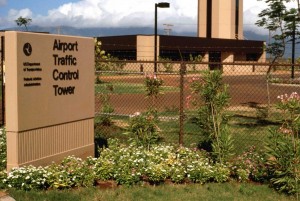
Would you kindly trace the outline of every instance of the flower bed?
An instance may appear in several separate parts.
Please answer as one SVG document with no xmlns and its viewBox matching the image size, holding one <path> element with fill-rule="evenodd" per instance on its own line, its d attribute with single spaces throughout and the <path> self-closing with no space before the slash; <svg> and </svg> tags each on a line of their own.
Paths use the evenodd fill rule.
<svg viewBox="0 0 300 201">
<path fill-rule="evenodd" d="M 14 188 L 24 190 L 28 190 L 35 189 L 39 190 L 48 189 L 63 189 L 77 187 L 84 187 L 96 185 L 104 181 L 114 181 L 119 185 L 132 185 L 144 182 L 155 185 L 169 181 L 176 183 L 192 182 L 196 183 L 217 182 L 225 182 L 229 180 L 230 176 L 230 170 L 229 166 L 218 164 L 212 164 L 205 152 L 195 149 L 191 149 L 166 145 L 155 145 L 149 150 L 142 147 L 120 145 L 117 140 L 111 140 L 108 148 L 103 149 L 99 158 L 88 158 L 84 160 L 71 156 L 66 158 L 59 164 L 55 164 L 45 167 L 36 167 L 30 166 L 12 169 L 8 174 L 3 170 L 0 175 L 1 182 L 0 186 L 3 188 Z"/>
</svg>

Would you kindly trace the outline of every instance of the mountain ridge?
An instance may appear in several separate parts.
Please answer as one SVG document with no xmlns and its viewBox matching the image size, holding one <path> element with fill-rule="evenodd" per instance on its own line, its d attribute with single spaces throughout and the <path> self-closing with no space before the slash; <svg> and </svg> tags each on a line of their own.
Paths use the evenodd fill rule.
<svg viewBox="0 0 300 201">
<path fill-rule="evenodd" d="M 53 34 L 69 35 L 89 37 L 113 36 L 128 35 L 152 35 L 154 32 L 153 28 L 149 27 L 136 27 L 114 28 L 78 28 L 70 26 L 47 27 L 37 26 L 30 26 L 27 31 L 41 32 L 45 32 Z M 269 37 L 266 35 L 262 35 L 249 31 L 244 31 L 244 36 L 246 40 L 253 40 L 266 41 Z M 170 35 L 179 36 L 185 36 L 196 37 L 198 33 L 189 31 L 181 32 L 171 31 Z M 25 31 L 19 27 L 14 27 L 6 30 L 16 30 Z M 165 35 L 164 30 L 158 29 L 158 35 Z"/>
<path fill-rule="evenodd" d="M 109 28 L 78 28 L 70 26 L 49 27 L 35 26 L 28 27 L 28 31 L 39 32 L 44 32 L 54 34 L 68 35 L 88 37 L 114 36 L 127 35 L 154 35 L 154 30 L 150 27 L 143 27 Z M 244 36 L 245 40 L 250 40 L 263 41 L 267 42 L 269 39 L 269 35 L 263 35 L 255 33 L 251 31 L 244 31 Z M 173 29 L 170 34 L 171 35 L 176 36 L 180 36 L 197 37 L 197 33 L 189 31 L 183 32 L 177 32 Z M 290 58 L 292 54 L 292 45 L 288 44 L 286 48 L 286 52 L 285 57 Z M 15 30 L 24 31 L 24 29 L 19 27 L 14 27 L 6 30 Z M 166 35 L 163 29 L 158 29 L 158 35 Z M 296 47 L 296 58 L 300 56 L 300 52 L 297 51 L 299 48 Z"/>
</svg>

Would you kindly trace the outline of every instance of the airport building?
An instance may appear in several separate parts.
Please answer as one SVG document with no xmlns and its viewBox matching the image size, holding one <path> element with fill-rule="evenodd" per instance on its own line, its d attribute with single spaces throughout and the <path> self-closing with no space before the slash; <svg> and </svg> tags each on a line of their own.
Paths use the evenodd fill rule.
<svg viewBox="0 0 300 201">
<path fill-rule="evenodd" d="M 176 61 L 189 61 L 190 55 L 195 56 L 201 55 L 203 62 L 265 62 L 266 56 L 264 49 L 264 41 L 245 40 L 243 34 L 243 0 L 198 0 L 198 17 L 197 36 L 193 37 L 165 35 L 157 35 L 157 58 L 167 58 Z M 155 50 L 154 46 L 155 42 L 155 34 L 151 35 L 132 35 L 116 36 L 98 37 L 102 44 L 102 49 L 113 56 L 123 60 L 154 61 Z M 224 68 L 220 66 L 210 65 L 209 69 L 220 68 Z"/>
</svg>

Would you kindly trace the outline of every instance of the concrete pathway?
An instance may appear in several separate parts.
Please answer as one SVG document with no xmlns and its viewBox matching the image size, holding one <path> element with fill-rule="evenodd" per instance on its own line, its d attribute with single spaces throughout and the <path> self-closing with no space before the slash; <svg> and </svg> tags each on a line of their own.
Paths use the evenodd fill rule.
<svg viewBox="0 0 300 201">
<path fill-rule="evenodd" d="M 15 201 L 15 199 L 14 199 L 8 195 L 6 194 L 8 193 L 4 192 L 0 191 L 0 201 Z"/>
<path fill-rule="evenodd" d="M 7 196 L 4 196 L 0 197 L 0 201 L 14 201 L 16 200 L 11 197 L 6 195 Z"/>
</svg>

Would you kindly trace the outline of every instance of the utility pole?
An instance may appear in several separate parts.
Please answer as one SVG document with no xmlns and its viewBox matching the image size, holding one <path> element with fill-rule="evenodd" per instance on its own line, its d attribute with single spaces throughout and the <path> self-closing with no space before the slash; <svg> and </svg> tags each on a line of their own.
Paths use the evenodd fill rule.
<svg viewBox="0 0 300 201">
<path fill-rule="evenodd" d="M 172 30 L 172 28 L 170 28 L 174 25 L 172 24 L 162 24 L 165 26 L 164 30 L 166 35 L 170 35 L 170 34 Z"/>
<path fill-rule="evenodd" d="M 293 25 L 292 23 L 293 28 L 292 35 L 292 67 L 291 78 L 294 79 L 294 72 L 295 68 L 294 70 L 295 64 L 295 41 L 296 29 L 296 25 L 295 20 L 296 22 L 296 15 L 293 20 Z"/>
</svg>

